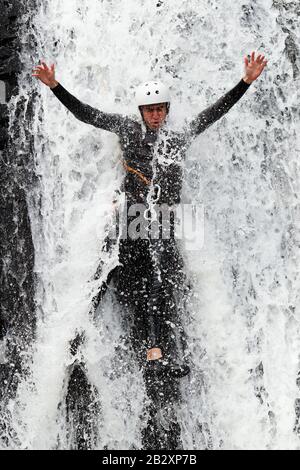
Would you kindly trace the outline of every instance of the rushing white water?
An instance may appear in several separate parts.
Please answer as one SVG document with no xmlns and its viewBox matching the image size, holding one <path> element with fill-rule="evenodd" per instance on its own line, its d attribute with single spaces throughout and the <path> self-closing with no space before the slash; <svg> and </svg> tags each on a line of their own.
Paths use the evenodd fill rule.
<svg viewBox="0 0 300 470">
<path fill-rule="evenodd" d="M 187 265 L 194 283 L 194 294 L 185 323 L 194 367 L 190 379 L 183 379 L 183 401 L 180 412 L 184 449 L 297 449 L 300 441 L 294 431 L 300 344 L 298 295 L 299 201 L 299 113 L 299 78 L 286 52 L 287 33 L 283 27 L 296 28 L 296 6 L 291 2 L 283 2 L 291 8 L 280 9 L 280 1 L 274 6 L 271 1 L 164 0 L 86 0 L 66 2 L 47 0 L 34 15 L 32 33 L 37 43 L 33 57 L 23 52 L 24 71 L 21 77 L 20 98 L 30 99 L 34 89 L 40 93 L 31 130 L 35 136 L 35 170 L 40 181 L 34 193 L 28 195 L 35 250 L 35 269 L 37 276 L 38 327 L 28 379 L 20 384 L 16 399 L 9 403 L 16 438 L 9 443 L 10 448 L 70 448 L 64 429 L 63 404 L 67 368 L 72 361 L 69 344 L 77 331 L 85 330 L 86 342 L 82 350 L 89 379 L 97 391 L 102 410 L 99 414 L 100 438 L 95 448 L 127 449 L 141 446 L 141 430 L 145 422 L 140 418 L 145 393 L 141 376 L 134 364 L 127 374 L 111 377 L 108 372 L 122 331 L 119 318 L 109 299 L 100 311 L 97 325 L 88 316 L 91 298 L 101 281 L 92 281 L 100 256 L 106 221 L 102 209 L 104 205 L 110 206 L 114 191 L 120 184 L 122 173 L 118 160 L 120 150 L 115 136 L 79 122 L 65 110 L 48 88 L 30 77 L 32 67 L 41 58 L 56 65 L 56 79 L 81 100 L 106 111 L 135 114 L 134 87 L 145 79 L 158 78 L 170 86 L 173 96 L 171 120 L 178 127 L 239 82 L 243 72 L 243 54 L 259 49 L 269 57 L 268 69 L 227 116 L 197 139 L 188 153 L 185 187 L 186 197 L 205 207 L 205 242 L 202 251 L 186 252 Z M 117 261 L 117 252 L 108 267 Z"/>
</svg>

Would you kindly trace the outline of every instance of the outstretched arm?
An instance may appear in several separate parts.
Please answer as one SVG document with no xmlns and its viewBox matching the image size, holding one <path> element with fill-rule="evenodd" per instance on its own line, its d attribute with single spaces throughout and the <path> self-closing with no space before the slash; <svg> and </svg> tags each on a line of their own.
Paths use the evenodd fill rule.
<svg viewBox="0 0 300 470">
<path fill-rule="evenodd" d="M 245 74 L 242 80 L 232 89 L 222 97 L 214 104 L 203 111 L 190 123 L 190 129 L 191 135 L 196 136 L 201 133 L 227 113 L 239 100 L 245 93 L 253 81 L 255 81 L 260 75 L 267 64 L 267 62 L 262 54 L 255 58 L 255 53 L 252 51 L 251 58 L 245 57 L 244 61 L 245 63 Z"/>
<path fill-rule="evenodd" d="M 54 94 L 69 111 L 78 119 L 83 122 L 108 131 L 120 134 L 126 123 L 128 118 L 118 114 L 106 113 L 92 107 L 91 106 L 80 101 L 65 89 L 59 82 L 55 80 L 55 71 L 54 64 L 49 68 L 44 61 L 41 65 L 35 67 L 33 76 L 35 76 L 52 90 Z"/>
</svg>

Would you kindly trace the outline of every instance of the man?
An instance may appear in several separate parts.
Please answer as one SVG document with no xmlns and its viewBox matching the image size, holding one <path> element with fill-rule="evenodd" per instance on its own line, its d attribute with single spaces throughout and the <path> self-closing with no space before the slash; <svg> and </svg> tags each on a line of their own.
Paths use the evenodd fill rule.
<svg viewBox="0 0 300 470">
<path fill-rule="evenodd" d="M 124 166 L 126 172 L 122 189 L 125 191 L 129 207 L 135 204 L 145 204 L 151 210 L 154 204 L 166 204 L 171 207 L 179 203 L 182 184 L 182 175 L 185 152 L 192 140 L 224 115 L 242 97 L 249 87 L 261 74 L 267 64 L 264 56 L 252 52 L 251 57 L 245 57 L 245 75 L 237 85 L 214 104 L 202 112 L 190 122 L 184 132 L 174 132 L 167 127 L 167 119 L 170 107 L 170 91 L 159 81 L 149 81 L 140 86 L 136 92 L 136 99 L 142 118 L 142 122 L 117 114 L 105 113 L 81 102 L 69 93 L 55 78 L 54 64 L 49 68 L 44 61 L 33 70 L 33 75 L 50 88 L 54 94 L 79 120 L 96 127 L 118 134 L 123 152 Z M 185 376 L 190 370 L 186 365 L 178 365 L 172 356 L 174 332 L 171 325 L 176 320 L 178 301 L 174 299 L 184 281 L 184 266 L 174 238 L 159 240 L 153 240 L 145 238 L 120 240 L 120 255 L 121 269 L 110 274 L 106 286 L 114 276 L 118 286 L 117 290 L 120 303 L 134 311 L 134 337 L 139 346 L 143 345 L 148 366 L 154 370 L 166 372 L 175 377 Z M 101 300 L 105 289 L 98 294 L 97 302 Z M 147 222 L 149 211 L 145 211 L 145 219 Z"/>
</svg>

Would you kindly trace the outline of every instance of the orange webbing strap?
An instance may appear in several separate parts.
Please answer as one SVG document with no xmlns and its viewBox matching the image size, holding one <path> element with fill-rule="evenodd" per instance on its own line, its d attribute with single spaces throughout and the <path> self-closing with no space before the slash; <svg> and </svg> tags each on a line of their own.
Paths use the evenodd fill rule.
<svg viewBox="0 0 300 470">
<path fill-rule="evenodd" d="M 133 174 L 137 175 L 144 184 L 149 185 L 151 184 L 151 181 L 147 178 L 138 170 L 131 167 L 124 161 L 122 161 L 123 165 L 126 170 L 127 171 Z"/>
</svg>

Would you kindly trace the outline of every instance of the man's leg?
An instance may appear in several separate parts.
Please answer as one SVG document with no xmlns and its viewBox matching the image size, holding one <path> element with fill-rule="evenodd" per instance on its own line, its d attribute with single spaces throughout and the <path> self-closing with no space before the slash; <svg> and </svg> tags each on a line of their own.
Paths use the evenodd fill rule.
<svg viewBox="0 0 300 470">
<path fill-rule="evenodd" d="M 90 313 L 94 314 L 98 306 L 103 299 L 112 281 L 114 281 L 117 285 L 120 267 L 119 265 L 111 270 L 107 276 L 106 280 L 102 282 L 98 292 L 92 299 Z M 116 240 L 107 235 L 104 240 L 103 245 L 101 251 L 100 261 L 96 271 L 94 275 L 94 279 L 97 280 L 101 277 L 103 272 L 103 268 L 108 260 L 112 254 L 116 246 Z"/>
<path fill-rule="evenodd" d="M 164 294 L 162 288 L 162 284 L 161 280 L 155 271 L 151 276 L 151 284 L 149 294 L 148 306 L 147 313 L 147 320 L 148 342 L 149 348 L 147 352 L 147 360 L 150 361 L 159 359 L 162 357 L 161 342 L 161 333 L 160 335 L 161 326 L 163 303 Z"/>
<path fill-rule="evenodd" d="M 178 324 L 178 316 L 177 305 L 174 296 L 174 290 L 181 290 L 184 276 L 183 271 L 183 261 L 179 253 L 174 240 L 166 241 L 157 241 L 151 245 L 151 249 L 153 262 L 152 281 L 149 293 L 148 312 L 147 318 L 148 330 L 149 348 L 147 352 L 147 360 L 152 362 L 157 369 L 164 370 L 174 377 L 181 377 L 189 373 L 189 367 L 181 362 L 182 359 L 180 351 L 176 351 L 176 333 L 174 330 Z"/>
<path fill-rule="evenodd" d="M 91 312 L 94 313 L 96 310 L 98 306 L 103 299 L 112 281 L 117 285 L 118 283 L 119 274 L 120 270 L 120 266 L 117 266 L 111 270 L 108 275 L 106 281 L 104 281 L 101 285 L 99 290 L 97 294 L 93 297 L 92 302 Z"/>
</svg>

